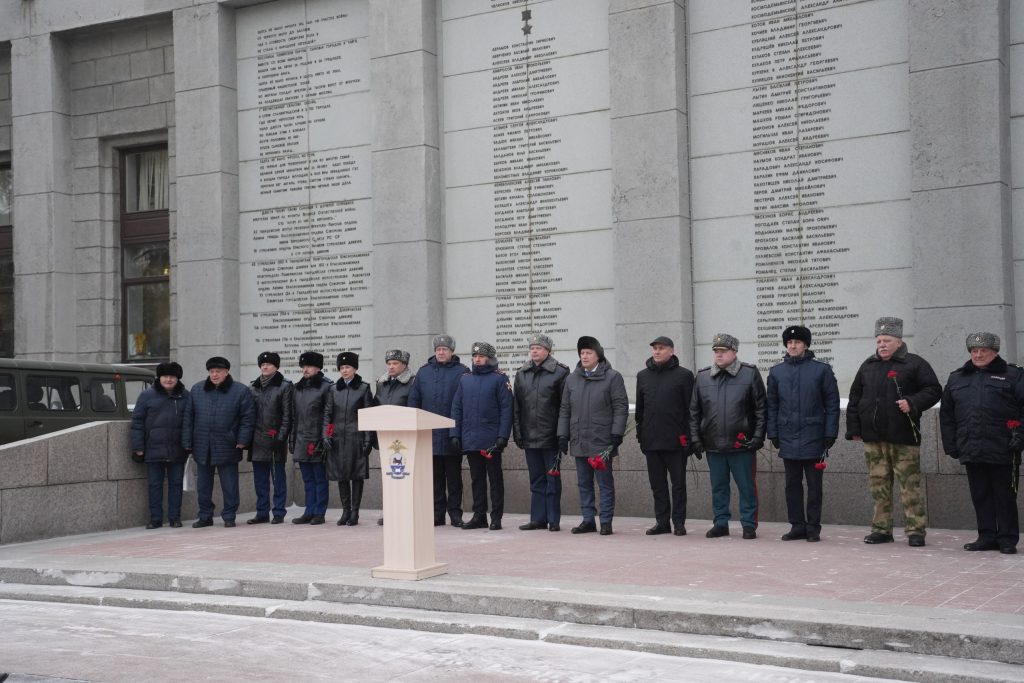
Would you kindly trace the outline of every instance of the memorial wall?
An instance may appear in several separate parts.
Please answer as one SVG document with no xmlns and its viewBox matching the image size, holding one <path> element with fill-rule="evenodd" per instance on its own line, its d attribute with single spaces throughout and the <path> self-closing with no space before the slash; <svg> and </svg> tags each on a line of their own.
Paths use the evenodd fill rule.
<svg viewBox="0 0 1024 683">
<path fill-rule="evenodd" d="M 911 285 L 910 160 L 907 3 L 902 0 L 752 0 L 748 2 L 695 1 L 689 3 L 689 83 L 695 330 L 698 365 L 710 358 L 708 343 L 715 331 L 730 331 L 741 339 L 741 356 L 765 370 L 782 358 L 781 331 L 787 324 L 802 323 L 814 332 L 813 348 L 821 359 L 833 362 L 844 393 L 863 359 L 873 351 L 873 321 L 882 314 L 897 315 L 907 321 L 908 343 L 913 348 L 913 293 Z"/>
<path fill-rule="evenodd" d="M 294 371 L 300 352 L 309 349 L 323 351 L 331 371 L 334 356 L 343 349 L 358 352 L 369 365 L 373 334 L 370 259 L 372 246 L 370 160 L 371 131 L 367 0 L 281 0 L 236 11 L 240 197 L 240 293 L 242 378 L 256 375 L 255 358 L 264 349 L 279 351 L 284 365 Z"/>
<path fill-rule="evenodd" d="M 766 370 L 782 357 L 781 329 L 800 322 L 814 330 L 816 354 L 835 365 L 843 390 L 872 348 L 872 321 L 883 313 L 903 317 L 913 347 L 907 4 L 902 0 L 692 0 L 688 5 L 687 67 L 690 158 L 678 162 L 689 165 L 696 364 L 706 365 L 712 334 L 725 330 L 741 338 L 741 356 Z M 445 331 L 455 336 L 463 357 L 474 339 L 494 342 L 504 367 L 512 371 L 526 356 L 525 336 L 535 329 L 556 338 L 556 356 L 573 363 L 578 335 L 598 336 L 614 365 L 615 329 L 608 0 L 441 0 L 439 56 L 445 240 L 445 298 Z M 367 0 L 278 0 L 237 11 L 242 357 L 247 364 L 263 349 L 278 349 L 289 365 L 305 349 L 358 351 L 369 367 L 372 342 L 370 167 L 371 106 Z M 427 350 L 413 349 L 415 366 L 424 360 Z"/>
<path fill-rule="evenodd" d="M 575 363 L 575 341 L 583 333 L 599 337 L 614 364 L 613 270 L 607 0 L 543 0 L 446 0 L 442 1 L 442 64 L 446 253 L 446 329 L 455 336 L 465 359 L 472 340 L 493 341 L 503 367 L 513 371 L 526 357 L 525 338 L 533 330 L 546 332 L 556 340 L 556 357 Z"/>
</svg>

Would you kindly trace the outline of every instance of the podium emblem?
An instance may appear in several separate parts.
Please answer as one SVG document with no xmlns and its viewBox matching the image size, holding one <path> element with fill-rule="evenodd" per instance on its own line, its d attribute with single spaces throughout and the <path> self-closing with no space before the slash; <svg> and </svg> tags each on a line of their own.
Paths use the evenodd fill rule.
<svg viewBox="0 0 1024 683">
<path fill-rule="evenodd" d="M 397 439 L 390 444 L 389 449 L 392 453 L 389 466 L 386 474 L 393 479 L 402 479 L 412 474 L 407 469 L 405 456 L 401 452 L 407 448 L 401 441 Z"/>
</svg>

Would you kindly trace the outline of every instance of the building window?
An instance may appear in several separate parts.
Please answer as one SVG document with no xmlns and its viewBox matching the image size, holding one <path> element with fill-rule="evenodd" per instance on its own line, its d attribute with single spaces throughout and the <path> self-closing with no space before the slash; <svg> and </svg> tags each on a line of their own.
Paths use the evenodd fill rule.
<svg viewBox="0 0 1024 683">
<path fill-rule="evenodd" d="M 10 165 L 0 165 L 0 357 L 14 357 L 14 274 L 13 251 L 13 175 Z"/>
<path fill-rule="evenodd" d="M 166 146 L 124 150 L 121 156 L 122 205 L 121 209 L 123 358 L 129 362 L 155 363 L 170 358 L 170 277 L 168 200 L 169 184 Z"/>
</svg>

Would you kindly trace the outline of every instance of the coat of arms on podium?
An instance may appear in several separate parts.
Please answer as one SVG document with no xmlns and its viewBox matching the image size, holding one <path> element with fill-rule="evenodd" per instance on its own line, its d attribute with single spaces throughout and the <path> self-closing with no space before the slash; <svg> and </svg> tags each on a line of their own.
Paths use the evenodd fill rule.
<svg viewBox="0 0 1024 683">
<path fill-rule="evenodd" d="M 399 440 L 395 439 L 388 447 L 391 452 L 391 456 L 389 466 L 386 475 L 394 479 L 402 479 L 412 474 L 408 470 L 406 464 L 406 459 L 402 452 L 408 448 Z"/>
</svg>

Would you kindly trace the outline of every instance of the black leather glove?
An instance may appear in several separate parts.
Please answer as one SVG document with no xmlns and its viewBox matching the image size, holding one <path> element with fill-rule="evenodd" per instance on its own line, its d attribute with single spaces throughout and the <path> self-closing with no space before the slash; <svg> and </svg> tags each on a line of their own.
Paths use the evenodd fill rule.
<svg viewBox="0 0 1024 683">
<path fill-rule="evenodd" d="M 780 440 L 777 438 L 771 438 L 770 441 L 774 448 L 778 450 L 780 447 Z"/>
<path fill-rule="evenodd" d="M 373 446 L 372 441 L 366 441 L 363 445 L 362 453 L 363 457 L 368 457 L 373 450 Z"/>
<path fill-rule="evenodd" d="M 611 434 L 610 437 L 611 441 L 611 445 L 616 448 L 620 446 L 623 442 L 623 435 L 619 434 Z"/>
<path fill-rule="evenodd" d="M 699 460 L 703 458 L 704 449 L 701 443 L 695 441 L 690 444 L 691 453 Z"/>
<path fill-rule="evenodd" d="M 569 438 L 566 436 L 559 436 L 558 439 L 558 448 L 559 452 L 563 455 L 567 454 L 569 449 Z"/>
<path fill-rule="evenodd" d="M 449 440 L 449 454 L 453 455 L 462 453 L 462 449 L 461 440 L 457 437 L 451 437 Z"/>
<path fill-rule="evenodd" d="M 132 452 L 131 459 L 136 463 L 144 463 L 145 461 L 144 453 L 140 452 Z"/>
<path fill-rule="evenodd" d="M 747 446 L 748 444 L 749 449 L 755 452 L 759 451 L 764 445 L 764 439 L 751 439 L 746 442 Z"/>
<path fill-rule="evenodd" d="M 493 455 L 501 455 L 507 446 L 508 444 L 508 439 L 501 437 L 497 437 L 493 445 L 490 450 Z"/>
<path fill-rule="evenodd" d="M 824 440 L 825 450 L 829 450 L 835 445 L 836 441 L 836 437 L 826 437 Z"/>
</svg>

